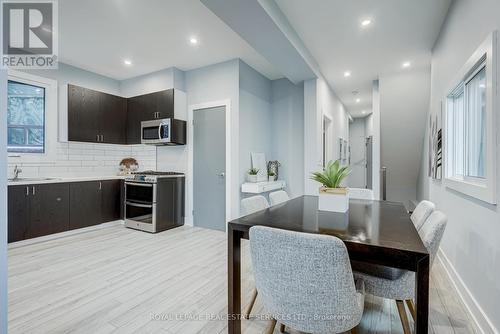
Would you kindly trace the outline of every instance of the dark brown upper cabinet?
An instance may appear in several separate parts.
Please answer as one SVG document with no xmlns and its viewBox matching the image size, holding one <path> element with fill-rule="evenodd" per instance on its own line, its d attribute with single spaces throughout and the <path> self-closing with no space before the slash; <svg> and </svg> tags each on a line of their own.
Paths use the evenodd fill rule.
<svg viewBox="0 0 500 334">
<path fill-rule="evenodd" d="M 68 85 L 68 141 L 74 141 L 100 143 L 127 144 L 126 134 L 127 104 L 126 99 L 121 97 L 112 95 L 73 85 Z"/>
<path fill-rule="evenodd" d="M 141 122 L 149 120 L 168 118 L 174 118 L 174 89 L 171 89 L 129 98 L 127 102 L 128 105 L 127 110 L 128 115 L 127 124 L 127 144 L 141 144 Z"/>
<path fill-rule="evenodd" d="M 168 118 L 174 118 L 174 89 L 165 90 L 129 98 L 124 98 L 69 84 L 68 89 L 68 141 L 121 144 L 141 144 L 141 121 Z"/>
</svg>

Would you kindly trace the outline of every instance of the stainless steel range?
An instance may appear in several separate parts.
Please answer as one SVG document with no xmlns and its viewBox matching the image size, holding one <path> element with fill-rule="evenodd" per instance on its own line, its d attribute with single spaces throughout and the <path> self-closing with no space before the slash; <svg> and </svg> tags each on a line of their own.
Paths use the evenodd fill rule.
<svg viewBox="0 0 500 334">
<path fill-rule="evenodd" d="M 125 179 L 125 226 L 131 228 L 152 233 L 160 232 L 175 227 L 180 226 L 184 224 L 184 209 L 185 177 L 183 173 L 171 172 L 143 171 L 134 173 Z"/>
</svg>

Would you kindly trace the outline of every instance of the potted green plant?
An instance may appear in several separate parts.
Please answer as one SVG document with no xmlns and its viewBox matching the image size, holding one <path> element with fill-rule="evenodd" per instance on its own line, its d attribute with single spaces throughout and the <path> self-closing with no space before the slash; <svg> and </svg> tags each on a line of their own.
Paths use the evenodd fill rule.
<svg viewBox="0 0 500 334">
<path fill-rule="evenodd" d="M 342 181 L 349 175 L 350 171 L 347 166 L 341 167 L 339 159 L 336 161 L 331 161 L 327 163 L 322 172 L 318 172 L 312 173 L 312 179 L 318 182 L 322 185 L 319 190 L 319 210 L 325 211 L 342 212 L 347 212 L 349 204 L 348 188 L 341 186 Z"/>
<path fill-rule="evenodd" d="M 269 171 L 268 174 L 268 181 L 271 182 L 275 181 L 275 173 L 271 171 Z"/>
<path fill-rule="evenodd" d="M 248 170 L 247 177 L 247 181 L 250 182 L 254 183 L 257 182 L 257 175 L 259 171 L 259 169 L 257 168 L 251 168 Z"/>
</svg>

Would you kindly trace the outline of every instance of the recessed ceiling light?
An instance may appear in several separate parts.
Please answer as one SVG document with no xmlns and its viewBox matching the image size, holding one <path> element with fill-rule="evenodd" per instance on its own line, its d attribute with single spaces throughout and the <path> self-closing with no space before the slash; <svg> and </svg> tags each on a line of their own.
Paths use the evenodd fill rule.
<svg viewBox="0 0 500 334">
<path fill-rule="evenodd" d="M 197 45 L 198 43 L 198 39 L 195 37 L 190 37 L 189 41 L 191 45 Z"/>
<path fill-rule="evenodd" d="M 362 114 L 366 114 L 366 111 L 364 110 L 363 109 Z"/>
<path fill-rule="evenodd" d="M 357 102 L 355 103 L 358 103 L 362 100 L 359 98 L 358 97 L 355 101 Z"/>
<path fill-rule="evenodd" d="M 132 65 L 132 61 L 128 59 L 125 59 L 123 62 L 124 64 L 128 66 Z"/>
<path fill-rule="evenodd" d="M 366 27 L 370 25 L 372 23 L 371 19 L 365 19 L 361 21 L 361 25 L 362 27 Z"/>
<path fill-rule="evenodd" d="M 345 73 L 344 71 L 344 77 L 350 77 L 351 76 L 351 72 L 350 71 L 346 71 Z"/>
<path fill-rule="evenodd" d="M 404 62 L 402 65 L 403 68 L 409 68 L 411 66 L 411 62 L 407 61 L 408 62 Z"/>
</svg>

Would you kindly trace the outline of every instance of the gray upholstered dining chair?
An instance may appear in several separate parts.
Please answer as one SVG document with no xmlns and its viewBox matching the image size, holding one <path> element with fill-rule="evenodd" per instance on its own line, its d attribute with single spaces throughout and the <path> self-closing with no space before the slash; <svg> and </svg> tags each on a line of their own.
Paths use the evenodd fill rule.
<svg viewBox="0 0 500 334">
<path fill-rule="evenodd" d="M 256 195 L 251 197 L 247 198 L 241 200 L 241 206 L 240 210 L 242 215 L 248 215 L 258 211 L 263 210 L 269 207 L 269 204 L 264 196 L 260 195 Z M 250 302 L 247 307 L 243 313 L 243 316 L 248 319 L 255 303 L 258 294 L 257 289 L 253 288 Z"/>
<path fill-rule="evenodd" d="M 416 207 L 410 217 L 418 232 L 430 215 L 435 209 L 435 205 L 431 202 L 426 200 L 422 200 Z"/>
<path fill-rule="evenodd" d="M 280 204 L 288 201 L 290 198 L 286 191 L 280 190 L 278 191 L 272 192 L 269 194 L 270 204 L 272 206 Z"/>
<path fill-rule="evenodd" d="M 256 285 L 264 307 L 273 318 L 268 333 L 272 333 L 277 321 L 281 324 L 280 331 L 284 331 L 285 326 L 308 333 L 339 333 L 353 329 L 360 323 L 363 313 L 364 301 L 363 280 L 354 281 L 346 245 L 339 239 L 332 236 L 302 233 L 261 226 L 250 227 L 250 250 Z"/>
<path fill-rule="evenodd" d="M 411 334 L 404 304 L 405 301 L 414 320 L 416 313 L 414 302 L 415 276 L 414 272 L 402 270 L 397 270 L 381 266 L 367 265 L 362 272 L 358 271 L 357 265 L 363 265 L 358 263 L 355 268 L 353 263 L 354 274 L 357 279 L 362 279 L 365 283 L 366 293 L 376 296 L 396 300 L 397 307 L 405 334 Z M 419 234 L 430 255 L 430 264 L 431 268 L 434 260 L 447 223 L 447 218 L 441 211 L 434 211 L 427 219 L 420 229 Z M 393 277 L 386 277 L 390 274 Z"/>
</svg>

